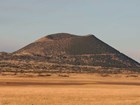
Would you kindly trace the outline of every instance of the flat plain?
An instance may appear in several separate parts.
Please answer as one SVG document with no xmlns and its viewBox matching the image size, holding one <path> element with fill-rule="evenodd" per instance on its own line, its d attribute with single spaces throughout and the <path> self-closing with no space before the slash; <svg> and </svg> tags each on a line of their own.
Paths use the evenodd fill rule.
<svg viewBox="0 0 140 105">
<path fill-rule="evenodd" d="M 111 74 L 107 75 L 93 74 L 76 74 L 72 73 L 74 74 L 68 74 L 69 76 L 62 75 L 56 74 L 51 74 L 51 76 L 31 76 L 31 74 L 27 76 L 20 75 L 14 76 L 7 75 L 3 76 L 0 76 L 0 105 L 140 105 L 140 75 L 136 74 L 132 75 L 128 74 Z"/>
</svg>

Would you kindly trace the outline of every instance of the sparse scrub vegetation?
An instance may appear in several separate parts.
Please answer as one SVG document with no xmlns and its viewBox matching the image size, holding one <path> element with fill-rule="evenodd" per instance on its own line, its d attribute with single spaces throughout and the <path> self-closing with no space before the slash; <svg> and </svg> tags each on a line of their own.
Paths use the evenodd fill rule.
<svg viewBox="0 0 140 105">
<path fill-rule="evenodd" d="M 110 75 L 108 74 L 101 74 L 102 77 L 110 77 Z"/>
<path fill-rule="evenodd" d="M 57 76 L 62 77 L 69 77 L 69 74 L 60 74 Z"/>
<path fill-rule="evenodd" d="M 138 77 L 138 75 L 136 74 L 130 74 L 125 77 Z"/>
</svg>

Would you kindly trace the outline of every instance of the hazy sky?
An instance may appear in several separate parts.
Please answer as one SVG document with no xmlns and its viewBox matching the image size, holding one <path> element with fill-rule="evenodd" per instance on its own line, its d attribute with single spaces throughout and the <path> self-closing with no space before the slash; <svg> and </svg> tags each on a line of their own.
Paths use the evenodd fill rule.
<svg viewBox="0 0 140 105">
<path fill-rule="evenodd" d="M 131 57 L 140 62 L 140 0 L 0 0 L 0 51 L 4 51 L 11 52 L 16 50 L 26 45 L 35 40 L 48 34 L 60 32 L 66 32 L 74 34 L 79 34 L 83 35 L 88 34 L 94 34 L 94 35 L 115 48 Z"/>
</svg>

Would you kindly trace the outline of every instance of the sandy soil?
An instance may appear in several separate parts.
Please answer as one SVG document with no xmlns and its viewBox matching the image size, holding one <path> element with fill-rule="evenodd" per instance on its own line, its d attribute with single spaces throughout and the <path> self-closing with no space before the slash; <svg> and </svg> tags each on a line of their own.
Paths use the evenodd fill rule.
<svg viewBox="0 0 140 105">
<path fill-rule="evenodd" d="M 129 77 L 126 75 L 112 75 L 105 77 L 103 77 L 97 74 L 70 74 L 70 77 L 60 77 L 56 75 L 53 75 L 49 77 L 30 77 L 8 76 L 0 76 L 0 105 L 140 105 L 140 76 L 134 77 Z"/>
</svg>

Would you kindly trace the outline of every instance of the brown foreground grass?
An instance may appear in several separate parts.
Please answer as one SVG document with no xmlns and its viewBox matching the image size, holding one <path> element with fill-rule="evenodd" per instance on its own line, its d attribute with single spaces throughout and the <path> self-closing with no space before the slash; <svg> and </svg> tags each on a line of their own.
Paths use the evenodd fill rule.
<svg viewBox="0 0 140 105">
<path fill-rule="evenodd" d="M 53 76 L 45 77 L 30 77 L 8 76 L 0 76 L 0 105 L 140 105 L 140 76 L 133 77 L 126 75 L 119 75 L 121 74 L 113 75 L 109 75 L 105 76 L 105 77 L 98 74 L 72 74 L 71 73 L 69 77 L 61 77 L 56 74 L 51 75 Z"/>
</svg>

